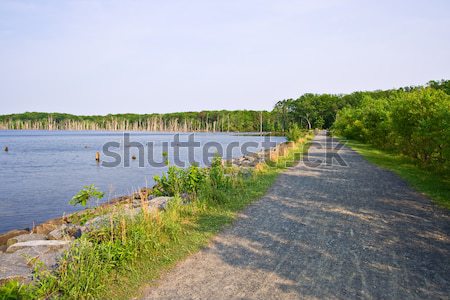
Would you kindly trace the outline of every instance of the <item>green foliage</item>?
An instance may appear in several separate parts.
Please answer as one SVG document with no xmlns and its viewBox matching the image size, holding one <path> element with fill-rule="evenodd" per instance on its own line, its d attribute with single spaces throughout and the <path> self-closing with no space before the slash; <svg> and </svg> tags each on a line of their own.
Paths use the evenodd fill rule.
<svg viewBox="0 0 450 300">
<path fill-rule="evenodd" d="M 156 184 L 152 192 L 157 196 L 172 196 L 179 195 L 184 191 L 186 173 L 184 170 L 175 166 L 169 166 L 167 173 L 160 176 L 157 175 L 153 177 Z"/>
<path fill-rule="evenodd" d="M 223 164 L 222 159 L 221 157 L 216 155 L 213 159 L 211 165 L 209 169 L 209 177 L 210 185 L 215 189 L 224 189 L 230 187 L 230 178 L 226 176 L 225 172 L 225 168 Z"/>
<path fill-rule="evenodd" d="M 80 205 L 85 207 L 91 199 L 96 198 L 96 199 L 100 199 L 104 197 L 104 193 L 100 191 L 92 184 L 93 185 L 86 186 L 75 195 L 69 202 L 70 204 L 75 206 L 76 205 L 80 204 Z"/>
<path fill-rule="evenodd" d="M 201 186 L 204 182 L 206 177 L 205 172 L 204 170 L 198 167 L 198 165 L 192 164 L 188 169 L 185 175 L 185 177 L 184 188 L 187 193 L 196 197 L 199 190 Z"/>
<path fill-rule="evenodd" d="M 286 134 L 286 137 L 288 141 L 291 141 L 296 142 L 303 136 L 302 132 L 298 126 L 297 124 L 293 124 Z"/>
<path fill-rule="evenodd" d="M 111 114 L 104 116 L 79 116 L 67 114 L 35 112 L 28 112 L 20 114 L 0 115 L 0 128 L 11 129 L 54 129 L 77 130 L 81 129 L 98 130 L 141 130 L 164 131 L 205 131 L 236 132 L 256 132 L 260 131 L 260 120 L 262 116 L 262 127 L 263 131 L 278 131 L 277 124 L 276 115 L 271 112 L 265 111 L 239 110 L 231 111 L 222 110 L 216 111 L 185 112 L 162 114 Z"/>
<path fill-rule="evenodd" d="M 196 165 L 192 165 L 188 168 L 184 169 L 174 166 L 169 166 L 168 171 L 160 176 L 154 176 L 155 183 L 156 183 L 153 189 L 153 194 L 157 196 L 178 196 L 186 193 L 191 199 L 196 199 L 201 189 L 204 195 L 207 189 L 215 192 L 209 196 L 214 200 L 218 200 L 220 196 L 215 197 L 225 189 L 229 188 L 233 182 L 232 177 L 237 174 L 226 174 L 226 168 L 222 165 L 222 160 L 220 156 L 215 156 L 209 168 L 200 168 Z"/>
<path fill-rule="evenodd" d="M 7 129 L 63 129 L 116 130 L 187 131 L 252 132 L 258 132 L 260 128 L 260 122 L 262 118 L 262 129 L 266 132 L 285 132 L 295 123 L 302 129 L 325 128 L 331 128 L 336 118 L 337 113 L 346 108 L 355 108 L 360 107 L 363 101 L 368 97 L 374 100 L 389 98 L 399 92 L 412 92 L 424 88 L 419 86 L 410 86 L 392 90 L 381 90 L 366 92 L 360 91 L 345 95 L 321 94 L 315 94 L 307 93 L 295 99 L 286 99 L 277 102 L 272 111 L 262 111 L 242 110 L 230 111 L 224 110 L 214 111 L 187 112 L 163 114 L 111 114 L 104 116 L 79 116 L 67 114 L 55 113 L 29 112 L 21 114 L 0 115 L 0 128 Z M 450 94 L 450 80 L 441 80 L 439 81 L 430 81 L 427 86 L 434 90 L 439 90 L 448 95 Z"/>
<path fill-rule="evenodd" d="M 30 286 L 26 285 L 14 280 L 12 280 L 3 285 L 0 285 L 0 300 L 13 300 L 20 299 L 22 300 L 35 299 L 35 293 L 34 295 L 33 290 Z"/>
<path fill-rule="evenodd" d="M 407 91 L 399 91 L 391 92 L 387 97 L 375 98 L 366 95 L 358 107 L 344 109 L 339 112 L 337 119 L 333 126 L 333 131 L 337 134 L 348 138 L 370 143 L 380 148 L 393 151 L 408 156 L 424 167 L 430 167 L 440 171 L 448 171 L 450 167 L 450 155 L 449 151 L 450 145 L 450 96 L 441 90 L 428 87 L 411 89 Z"/>
</svg>

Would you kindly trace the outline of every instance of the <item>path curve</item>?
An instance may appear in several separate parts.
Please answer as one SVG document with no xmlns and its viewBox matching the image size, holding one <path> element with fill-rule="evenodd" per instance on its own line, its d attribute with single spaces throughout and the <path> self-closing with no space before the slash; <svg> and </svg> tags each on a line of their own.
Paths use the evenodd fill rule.
<svg viewBox="0 0 450 300">
<path fill-rule="evenodd" d="M 208 247 L 180 263 L 160 280 L 157 286 L 149 287 L 144 294 L 146 299 L 358 299 L 448 299 L 450 294 L 450 214 L 432 205 L 428 199 L 410 189 L 406 183 L 393 173 L 379 168 L 369 163 L 351 149 L 344 147 L 338 152 L 348 166 L 322 164 L 317 167 L 307 167 L 304 162 L 284 172 L 264 197 L 247 208 L 234 224 L 214 238 Z M 327 148 L 329 152 L 337 144 L 322 134 L 314 139 L 315 144 L 309 149 L 309 161 L 325 160 Z"/>
</svg>

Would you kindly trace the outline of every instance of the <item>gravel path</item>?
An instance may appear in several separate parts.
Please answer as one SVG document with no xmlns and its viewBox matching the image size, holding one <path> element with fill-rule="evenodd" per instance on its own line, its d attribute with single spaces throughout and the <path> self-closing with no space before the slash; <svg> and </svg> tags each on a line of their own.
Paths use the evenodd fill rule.
<svg viewBox="0 0 450 300">
<path fill-rule="evenodd" d="M 154 286 L 147 289 L 144 294 L 146 299 L 319 299 L 327 298 L 342 299 L 450 299 L 450 214 L 432 205 L 429 200 L 409 188 L 405 182 L 392 173 L 370 164 L 359 155 L 345 147 L 338 152 L 348 166 L 322 164 L 316 167 L 307 167 L 303 162 L 281 174 L 266 196 L 246 209 L 235 223 L 216 237 L 207 248 L 180 263 Z M 327 147 L 329 152 L 333 144 L 323 135 L 318 135 L 309 152 L 309 160 L 325 159 Z"/>
</svg>

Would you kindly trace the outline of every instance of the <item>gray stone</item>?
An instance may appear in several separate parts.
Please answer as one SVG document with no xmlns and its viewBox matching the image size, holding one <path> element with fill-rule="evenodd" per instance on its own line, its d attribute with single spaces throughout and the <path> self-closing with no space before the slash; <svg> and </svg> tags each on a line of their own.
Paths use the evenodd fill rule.
<svg viewBox="0 0 450 300">
<path fill-rule="evenodd" d="M 48 234 L 48 239 L 51 240 L 60 240 L 66 237 L 68 237 L 67 230 L 67 225 L 63 224 L 65 225 L 63 225 L 52 231 Z"/>
<path fill-rule="evenodd" d="M 163 196 L 161 197 L 157 197 L 151 200 L 148 205 L 150 211 L 160 210 L 164 210 L 167 208 L 168 204 L 173 198 L 174 197 L 167 197 Z"/>
<path fill-rule="evenodd" d="M 58 262 L 66 250 L 70 247 L 70 242 L 61 247 L 55 248 L 54 246 L 50 247 L 41 245 L 32 247 L 26 247 L 18 250 L 12 253 L 0 253 L 0 285 L 10 280 L 18 280 L 24 282 L 30 281 L 32 278 L 33 267 L 39 262 L 43 264 L 42 266 L 48 269 L 56 267 Z M 46 242 L 52 242 L 51 240 Z"/>
<path fill-rule="evenodd" d="M 6 245 L 6 244 L 9 239 L 19 235 L 26 234 L 30 232 L 27 230 L 12 230 L 3 234 L 0 234 L 0 245 Z"/>
<path fill-rule="evenodd" d="M 33 234 L 25 234 L 19 235 L 9 239 L 7 242 L 7 245 L 8 247 L 16 243 L 31 241 L 38 240 L 46 240 L 47 238 L 47 236 L 43 234 L 37 234 L 31 233 Z"/>
<path fill-rule="evenodd" d="M 75 225 L 71 225 L 67 227 L 66 232 L 68 235 L 69 236 L 75 238 L 80 238 L 82 234 L 83 230 L 81 229 L 84 227 Z"/>
<path fill-rule="evenodd" d="M 27 248 L 38 247 L 42 246 L 47 248 L 49 250 L 53 250 L 62 248 L 71 243 L 70 241 L 50 240 L 31 240 L 33 241 L 29 241 L 16 243 L 8 247 L 6 251 L 8 253 L 12 253 L 17 251 L 18 250 Z"/>
<path fill-rule="evenodd" d="M 82 228 L 82 231 L 85 232 L 89 232 L 95 230 L 97 230 L 106 225 L 109 223 L 110 214 L 105 214 L 107 215 L 101 215 L 87 221 Z"/>
<path fill-rule="evenodd" d="M 31 270 L 23 256 L 18 253 L 7 254 L 5 253 L 0 253 L 0 286 L 10 280 L 18 280 L 22 282 L 31 280 Z"/>
</svg>

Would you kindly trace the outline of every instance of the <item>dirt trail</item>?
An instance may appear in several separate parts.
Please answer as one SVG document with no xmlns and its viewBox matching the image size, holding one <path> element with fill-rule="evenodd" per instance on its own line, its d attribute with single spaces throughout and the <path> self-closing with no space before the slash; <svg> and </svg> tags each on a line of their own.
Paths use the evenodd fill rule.
<svg viewBox="0 0 450 300">
<path fill-rule="evenodd" d="M 409 188 L 405 182 L 391 172 L 383 170 L 369 163 L 349 148 L 345 147 L 338 152 L 349 166 L 329 165 L 324 163 L 317 167 L 307 167 L 303 162 L 281 174 L 266 196 L 246 209 L 235 223 L 216 237 L 207 248 L 183 261 L 159 281 L 157 286 L 148 288 L 145 292 L 145 299 L 322 299 L 326 298 L 351 299 L 450 299 L 450 214 L 432 205 L 429 200 Z M 334 146 L 323 134 L 315 138 L 316 144 L 309 149 L 309 160 L 325 160 L 326 149 Z"/>
</svg>

